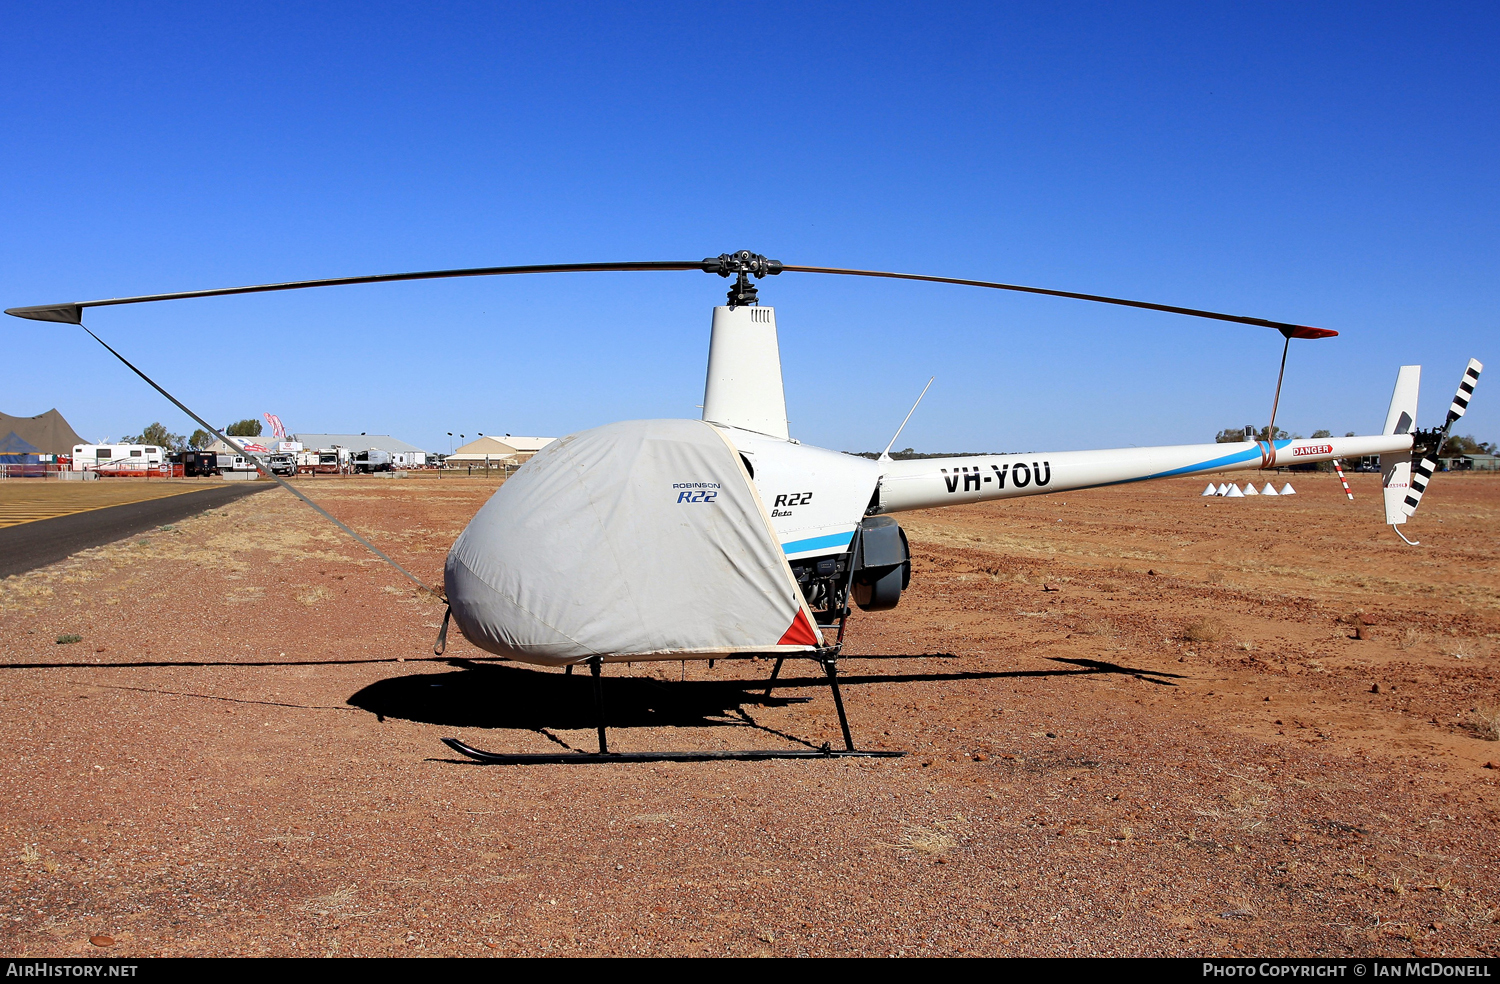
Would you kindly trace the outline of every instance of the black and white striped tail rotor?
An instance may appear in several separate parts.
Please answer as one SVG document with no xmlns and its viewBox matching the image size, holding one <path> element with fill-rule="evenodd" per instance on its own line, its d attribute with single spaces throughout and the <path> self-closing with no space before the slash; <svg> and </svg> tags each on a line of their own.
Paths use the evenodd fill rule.
<svg viewBox="0 0 1500 984">
<path fill-rule="evenodd" d="M 1450 407 L 1444 424 L 1439 433 L 1438 439 L 1429 454 L 1414 463 L 1409 492 L 1403 502 L 1403 511 L 1409 516 L 1415 512 L 1427 487 L 1438 467 L 1438 458 L 1454 424 L 1463 417 L 1467 409 L 1483 366 L 1477 359 L 1470 359 L 1464 375 Z"/>
</svg>

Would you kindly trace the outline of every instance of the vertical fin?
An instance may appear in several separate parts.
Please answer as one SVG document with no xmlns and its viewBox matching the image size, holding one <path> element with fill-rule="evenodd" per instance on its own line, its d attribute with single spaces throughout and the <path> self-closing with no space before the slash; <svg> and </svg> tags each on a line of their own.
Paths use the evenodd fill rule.
<svg viewBox="0 0 1500 984">
<path fill-rule="evenodd" d="M 1390 525 L 1404 524 L 1410 514 L 1404 501 L 1410 490 L 1412 457 L 1410 450 L 1380 455 L 1380 462 L 1386 523 Z M 1412 433 L 1415 426 L 1421 370 L 1421 366 L 1402 366 L 1399 371 L 1383 432 L 1387 435 Z"/>
</svg>

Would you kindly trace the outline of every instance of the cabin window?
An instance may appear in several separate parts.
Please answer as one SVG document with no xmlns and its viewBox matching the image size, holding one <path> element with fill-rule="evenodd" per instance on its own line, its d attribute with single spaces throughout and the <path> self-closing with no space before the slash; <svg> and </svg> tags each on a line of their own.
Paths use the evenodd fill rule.
<svg viewBox="0 0 1500 984">
<path fill-rule="evenodd" d="M 142 456 L 142 450 L 130 450 L 130 456 L 135 457 Z"/>
<path fill-rule="evenodd" d="M 112 457 L 112 449 L 104 448 L 98 448 L 96 451 L 96 459 L 107 459 Z"/>
</svg>

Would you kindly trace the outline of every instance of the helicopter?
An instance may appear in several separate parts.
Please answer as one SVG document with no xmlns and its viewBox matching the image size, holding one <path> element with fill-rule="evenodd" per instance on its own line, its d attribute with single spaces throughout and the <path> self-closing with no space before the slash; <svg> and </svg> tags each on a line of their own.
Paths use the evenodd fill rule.
<svg viewBox="0 0 1500 984">
<path fill-rule="evenodd" d="M 856 750 L 838 684 L 837 666 L 851 612 L 895 609 L 912 576 L 911 547 L 893 513 L 1158 479 L 1380 455 L 1386 523 L 1399 530 L 1419 505 L 1450 429 L 1466 410 L 1483 365 L 1471 359 L 1442 428 L 1416 431 L 1420 366 L 1401 367 L 1381 434 L 1277 440 L 1275 420 L 1290 342 L 1337 336 L 1334 330 L 1142 301 L 988 281 L 856 269 L 791 265 L 744 250 L 694 261 L 559 264 L 476 268 L 291 282 L 12 308 L 5 313 L 21 318 L 78 325 L 172 403 L 229 446 L 236 446 L 82 323 L 85 308 L 331 286 L 448 278 L 552 273 L 700 271 L 734 279 L 726 303 L 713 307 L 702 419 L 623 421 L 570 434 L 549 444 L 518 469 L 478 511 L 447 554 L 442 589 L 432 588 L 262 464 L 261 470 L 447 606 L 434 653 L 443 654 L 450 617 L 475 647 L 506 659 L 552 667 L 590 666 L 600 751 L 516 754 L 481 751 L 455 738 L 442 739 L 453 749 L 480 762 L 504 763 L 894 756 L 900 751 Z M 896 460 L 889 453 L 901 429 L 876 459 L 805 445 L 789 431 L 774 306 L 760 304 L 756 280 L 789 273 L 874 277 L 1017 291 L 1271 328 L 1285 339 L 1267 439 L 1213 444 Z M 838 714 L 844 749 L 611 753 L 604 723 L 601 671 L 606 662 L 775 658 L 765 696 L 770 695 L 786 658 L 809 658 L 823 667 Z"/>
</svg>

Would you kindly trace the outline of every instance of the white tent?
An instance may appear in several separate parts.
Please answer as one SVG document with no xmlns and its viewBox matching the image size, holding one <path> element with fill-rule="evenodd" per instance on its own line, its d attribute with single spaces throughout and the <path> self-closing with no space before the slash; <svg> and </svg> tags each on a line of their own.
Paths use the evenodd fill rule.
<svg viewBox="0 0 1500 984">
<path fill-rule="evenodd" d="M 1247 482 L 1247 483 L 1243 490 L 1243 495 L 1248 496 L 1255 496 L 1260 494 L 1251 482 Z"/>
<path fill-rule="evenodd" d="M 1295 489 L 1287 482 L 1280 491 L 1279 495 L 1292 495 L 1297 494 Z"/>
<path fill-rule="evenodd" d="M 1217 488 L 1213 483 L 1209 483 L 1201 495 L 1205 497 L 1213 496 L 1217 495 Z"/>
<path fill-rule="evenodd" d="M 711 424 L 691 419 L 615 423 L 553 441 L 515 473 L 480 510 L 448 554 L 445 585 L 454 617 L 467 639 L 484 650 L 530 662 L 560 665 L 602 656 L 607 661 L 676 658 L 685 654 L 807 652 L 819 644 L 812 617 L 773 530 L 769 516 L 737 453 Z"/>
<path fill-rule="evenodd" d="M 1225 497 L 1244 497 L 1244 494 L 1236 484 L 1230 484 Z"/>
<path fill-rule="evenodd" d="M 1223 496 L 1227 496 L 1229 485 L 1222 483 L 1217 487 L 1216 495 Z"/>
<path fill-rule="evenodd" d="M 1274 496 L 1278 494 L 1272 484 L 1267 482 L 1264 488 L 1261 492 L 1262 495 Z"/>
<path fill-rule="evenodd" d="M 445 459 L 451 464 L 482 464 L 487 462 L 493 466 L 516 461 L 517 449 L 494 438 L 486 436 L 464 444 Z"/>
</svg>

